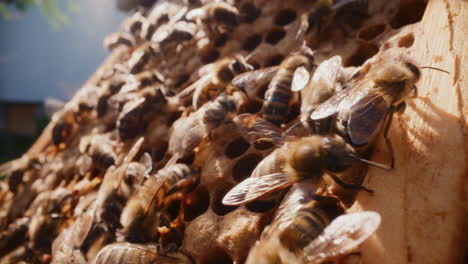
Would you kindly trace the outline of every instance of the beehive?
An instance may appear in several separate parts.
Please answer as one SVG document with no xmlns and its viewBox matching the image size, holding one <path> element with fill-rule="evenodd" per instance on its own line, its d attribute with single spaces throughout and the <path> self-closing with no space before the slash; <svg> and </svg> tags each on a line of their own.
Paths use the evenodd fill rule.
<svg viewBox="0 0 468 264">
<path fill-rule="evenodd" d="M 467 12 L 466 1 L 370 1 L 366 18 L 357 20 L 350 14 L 342 14 L 342 19 L 333 24 L 320 36 L 306 36 L 305 40 L 315 51 L 316 63 L 334 55 L 342 55 L 346 67 L 359 67 L 383 57 L 409 56 L 420 65 L 437 67 L 449 71 L 449 75 L 425 70 L 418 86 L 418 98 L 412 100 L 403 114 L 395 119 L 389 135 L 395 148 L 396 169 L 386 172 L 371 168 L 363 185 L 376 191 L 374 196 L 361 192 L 351 210 L 373 210 L 382 214 L 383 222 L 376 234 L 361 247 L 362 263 L 461 263 L 466 247 L 467 191 L 466 176 L 468 128 L 466 119 L 468 115 L 467 82 L 463 74 L 466 68 L 466 49 L 463 44 Z M 85 244 L 77 231 L 68 235 L 66 231 L 84 221 L 102 189 L 106 170 L 79 148 L 84 137 L 102 135 L 111 142 L 116 155 L 114 162 L 119 170 L 124 158 L 139 136 L 144 136 L 146 141 L 135 161 L 145 152 L 150 153 L 156 170 L 162 166 L 172 123 L 185 114 L 170 101 L 160 110 L 161 116 L 146 111 L 136 124 L 141 124 L 128 139 L 119 134 L 118 118 L 128 109 L 124 105 L 135 96 L 115 98 L 117 107 L 108 106 L 107 113 L 99 116 L 106 101 L 103 92 L 106 82 L 128 77 L 130 73 L 115 74 L 115 65 L 128 65 L 135 51 L 148 44 L 149 40 L 141 39 L 132 47 L 118 46 L 65 107 L 57 113 L 42 135 L 20 161 L 14 162 L 8 182 L 2 182 L 0 255 L 4 256 L 1 263 L 10 263 L 22 261 L 35 263 L 62 262 L 82 259 L 89 262 L 102 247 L 118 239 L 118 230 L 107 230 L 91 243 Z M 245 206 L 229 207 L 223 205 L 220 200 L 230 188 L 245 178 L 259 161 L 273 149 L 249 144 L 239 129 L 231 122 L 217 128 L 197 146 L 194 156 L 186 158 L 185 162 L 201 168 L 200 184 L 189 196 L 193 203 L 186 208 L 184 234 L 180 249 L 199 263 L 242 263 L 265 226 L 270 223 L 276 204 L 251 203 Z M 282 1 L 250 0 L 246 1 L 230 1 L 240 12 L 240 24 L 230 32 L 206 34 L 211 25 L 205 23 L 187 26 L 199 28 L 193 40 L 170 43 L 153 54 L 147 67 L 158 71 L 164 82 L 165 96 L 171 97 L 213 69 L 199 70 L 205 65 L 236 54 L 250 55 L 249 62 L 259 68 L 275 65 L 302 45 L 304 39 L 296 39 L 301 17 L 315 1 Z M 207 4 L 211 1 L 174 1 L 159 1 L 153 7 L 140 13 L 156 26 L 153 41 L 174 29 L 179 14 Z M 51 244 L 58 237 L 54 245 L 73 243 L 87 245 L 57 254 Z M 386 160 L 385 143 L 378 142 L 373 160 Z M 252 113 L 259 112 L 258 103 L 248 103 L 246 107 Z M 126 21 L 119 30 L 125 30 Z"/>
</svg>

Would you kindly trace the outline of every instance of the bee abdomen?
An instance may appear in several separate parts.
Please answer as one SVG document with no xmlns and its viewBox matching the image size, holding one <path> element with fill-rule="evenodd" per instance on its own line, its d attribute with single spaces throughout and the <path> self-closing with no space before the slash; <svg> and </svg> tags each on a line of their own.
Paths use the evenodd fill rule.
<svg viewBox="0 0 468 264">
<path fill-rule="evenodd" d="M 263 116 L 265 119 L 278 125 L 283 122 L 286 118 L 288 114 L 289 110 L 289 104 L 292 94 L 290 88 L 292 80 L 291 81 L 292 75 L 288 74 L 281 74 L 278 78 L 274 78 L 270 84 L 269 88 L 266 94 L 265 99 L 263 112 Z"/>
<path fill-rule="evenodd" d="M 117 127 L 120 138 L 124 141 L 136 137 L 140 131 L 142 126 L 142 122 L 143 107 L 146 100 L 142 99 L 134 102 L 129 102 L 125 105 L 123 110 L 117 122 Z"/>
</svg>

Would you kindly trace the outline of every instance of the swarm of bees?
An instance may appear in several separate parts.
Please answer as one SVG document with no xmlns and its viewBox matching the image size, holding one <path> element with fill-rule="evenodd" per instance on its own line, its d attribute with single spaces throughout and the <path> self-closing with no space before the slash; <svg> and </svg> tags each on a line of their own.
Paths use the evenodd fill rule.
<svg viewBox="0 0 468 264">
<path fill-rule="evenodd" d="M 42 136 L 23 157 L 0 166 L 0 174 L 9 176 L 1 186 L 0 263 L 179 263 L 232 263 L 321 263 L 359 254 L 359 245 L 375 233 L 381 222 L 380 213 L 372 211 L 348 213 L 358 191 L 375 192 L 362 185 L 368 165 L 389 171 L 396 166 L 389 133 L 394 115 L 404 110 L 405 102 L 417 93 L 416 84 L 421 76 L 421 67 L 408 58 L 387 56 L 382 51 L 357 67 L 350 67 L 338 53 L 328 52 L 326 48 L 338 38 L 348 45 L 358 30 L 351 25 L 373 20 L 366 0 L 341 0 L 295 1 L 287 5 L 278 1 L 242 1 L 157 1 L 153 8 L 140 8 L 123 24 L 120 32 L 112 33 L 105 39 L 104 46 L 112 51 L 113 56 L 63 109 L 57 112 Z M 371 154 L 379 137 L 384 137 L 389 155 L 388 163 L 373 161 Z M 367 14 L 362 20 L 344 25 L 345 17 L 356 13 Z M 251 30 L 255 31 L 255 38 L 249 37 Z M 275 51 L 281 51 L 280 56 L 272 56 Z"/>
</svg>

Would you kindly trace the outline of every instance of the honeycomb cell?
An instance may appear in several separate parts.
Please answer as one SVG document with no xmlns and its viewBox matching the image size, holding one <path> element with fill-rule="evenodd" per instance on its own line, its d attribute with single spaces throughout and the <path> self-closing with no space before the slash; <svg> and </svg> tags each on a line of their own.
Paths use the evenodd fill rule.
<svg viewBox="0 0 468 264">
<path fill-rule="evenodd" d="M 401 47 L 409 48 L 410 47 L 413 45 L 415 38 L 414 40 L 414 35 L 411 33 L 400 38 L 398 42 L 398 46 Z"/>
<path fill-rule="evenodd" d="M 228 158 L 233 159 L 240 156 L 246 152 L 250 146 L 250 145 L 243 137 L 239 137 L 228 144 L 225 150 L 225 154 Z"/>
<path fill-rule="evenodd" d="M 257 200 L 246 204 L 245 206 L 247 210 L 257 213 L 263 213 L 268 211 L 272 209 L 276 206 L 277 203 L 275 201 L 271 200 Z"/>
<path fill-rule="evenodd" d="M 375 44 L 363 42 L 360 45 L 352 55 L 345 61 L 345 65 L 346 67 L 353 66 L 361 66 L 365 61 L 373 56 L 377 53 L 379 49 L 378 48 Z"/>
<path fill-rule="evenodd" d="M 250 36 L 244 41 L 242 48 L 243 50 L 250 51 L 254 50 L 262 41 L 262 36 L 259 34 L 255 34 Z"/>
<path fill-rule="evenodd" d="M 184 220 L 187 221 L 192 221 L 192 220 L 206 212 L 209 207 L 210 201 L 210 196 L 208 192 L 205 187 L 201 186 L 191 193 L 187 194 L 185 201 Z"/>
<path fill-rule="evenodd" d="M 285 9 L 283 10 L 282 10 L 275 16 L 274 21 L 275 24 L 281 26 L 283 26 L 287 25 L 291 23 L 295 20 L 297 16 L 295 11 L 290 9 Z"/>
<path fill-rule="evenodd" d="M 276 28 L 272 30 L 266 35 L 265 41 L 270 44 L 273 45 L 277 44 L 280 41 L 286 36 L 286 32 L 282 29 L 280 28 Z"/>
<path fill-rule="evenodd" d="M 276 55 L 274 55 L 267 59 L 267 62 L 266 62 L 264 67 L 267 67 L 276 66 L 280 64 L 284 58 L 284 56 L 280 54 Z"/>
<path fill-rule="evenodd" d="M 233 187 L 231 186 L 227 187 L 229 188 L 223 188 L 217 191 L 212 198 L 211 207 L 214 213 L 218 215 L 223 216 L 229 213 L 238 208 L 238 206 L 227 206 L 223 204 L 222 205 L 222 200 L 227 192 Z"/>
<path fill-rule="evenodd" d="M 263 158 L 261 155 L 257 154 L 248 154 L 237 161 L 232 170 L 232 175 L 234 180 L 238 182 L 239 182 L 249 177 L 257 165 Z"/>
</svg>

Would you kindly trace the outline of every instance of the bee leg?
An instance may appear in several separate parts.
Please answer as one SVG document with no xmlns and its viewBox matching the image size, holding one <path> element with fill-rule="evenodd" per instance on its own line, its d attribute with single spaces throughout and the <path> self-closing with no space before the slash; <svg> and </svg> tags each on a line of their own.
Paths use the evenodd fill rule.
<svg viewBox="0 0 468 264">
<path fill-rule="evenodd" d="M 347 183 L 341 180 L 338 176 L 331 174 L 329 174 L 336 183 L 342 187 L 346 189 L 351 189 L 362 190 L 367 192 L 371 194 L 375 193 L 374 192 L 374 191 L 365 187 L 361 185 L 358 185 Z"/>
<path fill-rule="evenodd" d="M 392 106 L 390 109 L 389 114 L 389 118 L 384 129 L 384 138 L 386 142 L 388 150 L 389 150 L 391 157 L 391 164 L 390 166 L 393 170 L 395 161 L 394 160 L 394 153 L 392 143 L 390 139 L 388 137 L 389 129 L 391 125 L 393 117 L 393 115 L 395 111 L 395 107 Z"/>
</svg>

